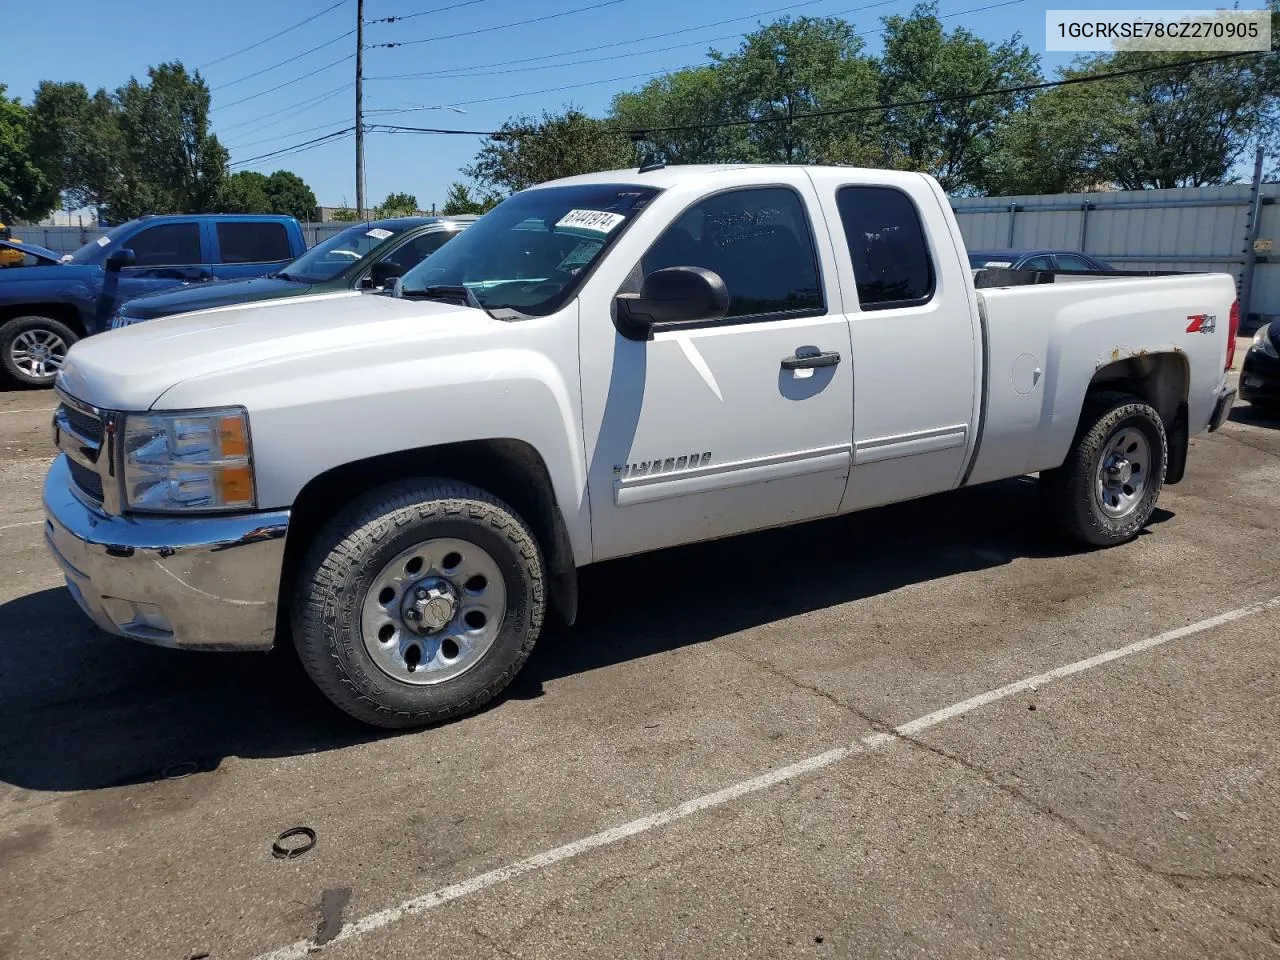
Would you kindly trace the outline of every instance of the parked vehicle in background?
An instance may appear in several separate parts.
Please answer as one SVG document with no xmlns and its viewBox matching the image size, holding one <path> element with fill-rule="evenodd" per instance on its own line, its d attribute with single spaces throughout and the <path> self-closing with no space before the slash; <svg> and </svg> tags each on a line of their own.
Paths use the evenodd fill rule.
<svg viewBox="0 0 1280 960">
<path fill-rule="evenodd" d="M 209 283 L 151 294 L 124 303 L 111 320 L 112 329 L 169 315 L 243 303 L 347 291 L 378 290 L 413 267 L 474 221 L 476 216 L 388 218 L 356 224 L 322 241 L 278 271 L 264 277 Z"/>
<path fill-rule="evenodd" d="M 513 195 L 408 273 L 390 294 L 286 301 L 175 316 L 110 332 L 73 347 L 58 380 L 57 456 L 44 483 L 47 542 L 76 600 L 103 630 L 149 642 L 197 649 L 268 650 L 283 616 L 309 676 L 335 704 L 366 723 L 399 728 L 475 711 L 505 687 L 529 658 L 549 606 L 574 621 L 579 568 L 593 562 L 820 518 L 1038 471 L 1047 517 L 1069 539 L 1096 547 L 1128 542 L 1146 526 L 1163 485 L 1182 479 L 1190 436 L 1219 428 L 1236 394 L 1227 382 L 1238 321 L 1234 280 L 1225 274 L 1093 279 L 980 288 L 972 276 L 957 221 L 937 180 L 922 174 L 850 168 L 748 165 L 611 171 L 541 185 Z"/>
<path fill-rule="evenodd" d="M 1249 402 L 1261 413 L 1271 416 L 1280 416 L 1280 323 L 1273 321 L 1262 326 L 1255 332 L 1252 343 L 1243 360 L 1240 378 L 1240 397 Z"/>
<path fill-rule="evenodd" d="M 0 239 L 0 270 L 21 267 L 58 265 L 62 258 L 56 252 L 45 247 L 16 240 L 8 240 Z"/>
<path fill-rule="evenodd" d="M 77 250 L 60 264 L 37 265 L 17 270 L 0 270 L 0 370 L 18 384 L 50 387 L 71 345 L 83 337 L 106 330 L 118 304 L 146 293 L 186 284 L 265 275 L 302 254 L 307 249 L 300 224 L 294 217 L 267 215 L 208 215 L 145 216 L 121 225 Z"/>
<path fill-rule="evenodd" d="M 971 269 L 995 268 L 1071 272 L 1114 272 L 1115 268 L 1107 263 L 1078 251 L 1066 250 L 1041 249 L 1024 251 L 1010 250 L 969 251 L 968 258 Z"/>
</svg>

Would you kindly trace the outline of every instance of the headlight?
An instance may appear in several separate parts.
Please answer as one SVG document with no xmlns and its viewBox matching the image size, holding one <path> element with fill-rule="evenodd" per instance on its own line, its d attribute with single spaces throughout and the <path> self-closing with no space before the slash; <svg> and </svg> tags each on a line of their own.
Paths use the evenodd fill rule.
<svg viewBox="0 0 1280 960">
<path fill-rule="evenodd" d="M 126 509 L 163 512 L 188 510 L 213 511 L 253 509 L 256 499 L 247 414 L 241 407 L 170 414 L 128 415 L 125 422 L 123 453 Z"/>
<path fill-rule="evenodd" d="M 1252 349 L 1255 349 L 1271 357 L 1280 359 L 1280 354 L 1271 340 L 1269 335 L 1271 324 L 1265 324 L 1257 330 L 1254 336 Z"/>
</svg>

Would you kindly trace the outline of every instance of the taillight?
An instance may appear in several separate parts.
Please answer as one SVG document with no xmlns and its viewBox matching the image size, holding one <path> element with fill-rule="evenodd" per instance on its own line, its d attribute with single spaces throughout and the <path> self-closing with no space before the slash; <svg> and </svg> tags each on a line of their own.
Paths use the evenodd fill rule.
<svg viewBox="0 0 1280 960">
<path fill-rule="evenodd" d="M 1229 335 L 1227 348 L 1225 369 L 1229 370 L 1233 366 L 1236 348 L 1236 339 L 1238 334 L 1240 322 L 1239 303 L 1238 299 L 1233 302 L 1230 310 L 1228 331 Z"/>
</svg>

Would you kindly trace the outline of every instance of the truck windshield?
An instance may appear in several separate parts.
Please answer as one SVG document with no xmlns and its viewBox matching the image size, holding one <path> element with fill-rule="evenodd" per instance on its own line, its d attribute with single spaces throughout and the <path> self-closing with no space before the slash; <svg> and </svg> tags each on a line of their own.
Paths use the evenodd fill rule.
<svg viewBox="0 0 1280 960">
<path fill-rule="evenodd" d="M 79 263 L 90 263 L 99 258 L 105 248 L 109 247 L 116 238 L 134 225 L 136 221 L 129 221 L 112 229 L 104 235 L 83 245 L 72 253 L 69 259 L 64 258 L 64 262 Z"/>
<path fill-rule="evenodd" d="M 653 187 L 615 184 L 586 184 L 532 189 L 511 196 L 405 275 L 401 292 L 407 297 L 454 299 L 492 310 L 508 309 L 524 315 L 541 316 L 553 313 L 571 300 L 593 264 L 659 191 Z"/>
<path fill-rule="evenodd" d="M 405 229 L 409 225 L 399 224 L 363 223 L 344 230 L 320 242 L 294 261 L 283 268 L 275 275 L 284 279 L 307 283 L 317 283 L 331 279 L 362 259 L 374 249 Z"/>
</svg>

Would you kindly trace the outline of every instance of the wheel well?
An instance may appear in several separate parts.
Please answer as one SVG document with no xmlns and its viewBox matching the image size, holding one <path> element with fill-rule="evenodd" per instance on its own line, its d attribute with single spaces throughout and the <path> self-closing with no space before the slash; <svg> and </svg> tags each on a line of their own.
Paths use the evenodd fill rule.
<svg viewBox="0 0 1280 960">
<path fill-rule="evenodd" d="M 391 481 L 418 476 L 440 477 L 470 483 L 502 499 L 528 524 L 543 553 L 548 568 L 552 604 L 570 624 L 575 619 L 577 602 L 576 568 L 569 539 L 545 463 L 539 453 L 529 444 L 513 439 L 487 439 L 402 451 L 340 465 L 313 478 L 298 495 L 291 510 L 280 592 L 281 627 L 287 627 L 293 585 L 306 552 L 317 532 L 336 512 L 361 494 Z"/>
<path fill-rule="evenodd" d="M 82 319 L 74 306 L 64 303 L 24 303 L 19 305 L 0 306 L 0 323 L 22 316 L 42 316 L 58 320 L 72 329 L 78 336 L 83 337 L 86 333 Z"/>
<path fill-rule="evenodd" d="M 1097 369 L 1090 383 L 1087 394 L 1115 390 L 1130 393 L 1143 399 L 1159 413 L 1165 425 L 1169 448 L 1165 483 L 1172 484 L 1181 481 L 1185 468 L 1188 443 L 1188 426 L 1187 401 L 1190 378 L 1189 365 L 1184 354 L 1174 352 L 1137 355 L 1116 361 Z"/>
</svg>

